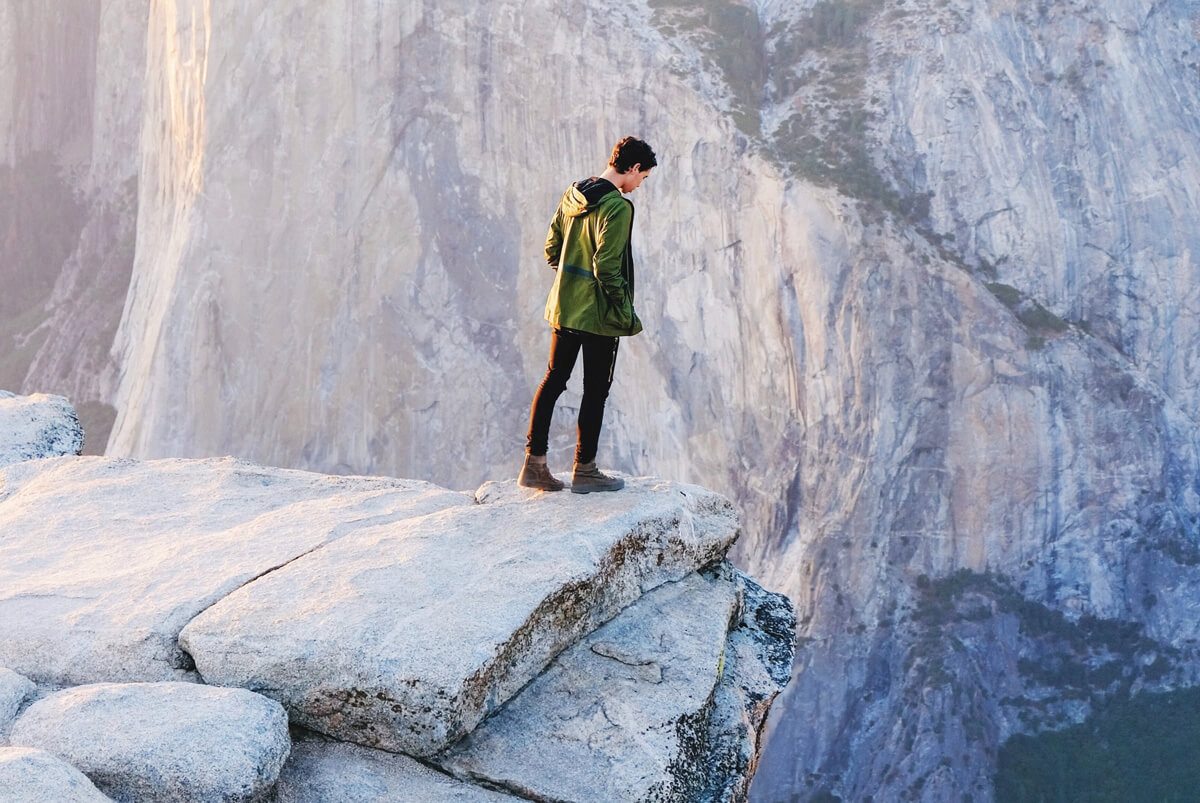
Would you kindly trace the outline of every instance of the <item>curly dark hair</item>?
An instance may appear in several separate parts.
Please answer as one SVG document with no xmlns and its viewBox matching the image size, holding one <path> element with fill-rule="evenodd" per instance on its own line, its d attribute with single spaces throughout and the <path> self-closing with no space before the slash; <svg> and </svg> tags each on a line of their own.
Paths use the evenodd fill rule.
<svg viewBox="0 0 1200 803">
<path fill-rule="evenodd" d="M 614 147 L 608 164 L 620 173 L 624 174 L 635 165 L 640 165 L 641 171 L 649 170 L 657 165 L 655 154 L 651 147 L 645 142 L 630 135 L 620 140 Z"/>
</svg>

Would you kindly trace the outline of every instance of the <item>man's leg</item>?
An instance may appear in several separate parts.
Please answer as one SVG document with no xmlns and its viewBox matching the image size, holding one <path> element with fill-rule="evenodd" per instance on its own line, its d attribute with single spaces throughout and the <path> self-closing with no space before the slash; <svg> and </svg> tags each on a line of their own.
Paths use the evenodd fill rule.
<svg viewBox="0 0 1200 803">
<path fill-rule="evenodd" d="M 595 461 L 606 401 L 612 384 L 619 338 L 588 334 L 583 342 L 584 388 L 578 421 L 578 440 L 576 454 L 576 463 L 589 463 Z"/>
<path fill-rule="evenodd" d="M 605 475 L 596 469 L 595 462 L 605 405 L 613 379 L 619 338 L 589 335 L 583 341 L 584 375 L 584 390 L 578 421 L 578 439 L 572 483 L 572 490 L 577 493 L 618 490 L 624 486 L 623 480 Z"/>
<path fill-rule="evenodd" d="M 579 335 L 565 330 L 553 329 L 552 334 L 550 356 L 546 374 L 534 397 L 531 407 L 530 422 L 527 438 L 527 456 L 518 484 L 550 490 L 560 490 L 564 485 L 551 475 L 545 461 L 548 445 L 549 431 L 556 402 L 565 389 L 579 352 L 581 343 Z"/>
</svg>

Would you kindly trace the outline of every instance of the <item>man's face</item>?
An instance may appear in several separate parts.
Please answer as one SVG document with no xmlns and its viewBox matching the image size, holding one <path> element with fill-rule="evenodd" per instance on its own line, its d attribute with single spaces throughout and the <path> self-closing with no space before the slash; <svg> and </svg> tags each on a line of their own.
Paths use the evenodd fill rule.
<svg viewBox="0 0 1200 803">
<path fill-rule="evenodd" d="M 625 174 L 628 177 L 624 183 L 623 191 L 626 195 L 639 187 L 644 179 L 649 175 L 651 169 L 641 170 L 640 165 L 636 165 Z"/>
</svg>

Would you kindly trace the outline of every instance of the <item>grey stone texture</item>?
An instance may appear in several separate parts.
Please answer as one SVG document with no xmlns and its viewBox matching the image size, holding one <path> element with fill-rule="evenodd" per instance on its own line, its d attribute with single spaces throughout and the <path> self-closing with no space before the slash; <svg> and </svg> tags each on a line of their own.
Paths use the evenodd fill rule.
<svg viewBox="0 0 1200 803">
<path fill-rule="evenodd" d="M 0 745 L 4 744 L 7 740 L 9 729 L 20 708 L 36 691 L 36 686 L 28 679 L 4 667 L 0 667 Z"/>
<path fill-rule="evenodd" d="M 260 800 L 273 788 L 290 750 L 287 715 L 277 702 L 248 691 L 177 682 L 124 684 L 97 684 L 70 688 L 37 701 L 19 717 L 12 730 L 13 744 L 40 748 L 59 757 L 81 770 L 104 792 L 118 801 L 156 801 L 186 803 L 210 803 Z"/>
<path fill-rule="evenodd" d="M 42 394 L 19 396 L 7 391 L 0 390 L 0 467 L 31 459 L 80 454 L 83 447 L 84 432 L 75 410 L 67 399 L 61 396 Z"/>
<path fill-rule="evenodd" d="M 82 772 L 48 752 L 30 747 L 0 747 L 0 803 L 111 803 L 111 799 L 100 791 Z"/>
<path fill-rule="evenodd" d="M 0 737 L 13 717 L 11 743 L 48 751 L 85 774 L 104 794 L 121 801 L 304 799 L 310 786 L 328 799 L 403 796 L 452 801 L 498 800 L 539 789 L 550 797 L 685 800 L 727 787 L 743 790 L 757 756 L 757 735 L 778 674 L 787 677 L 791 654 L 746 624 L 769 596 L 721 560 L 739 535 L 738 516 L 729 500 L 702 487 L 634 477 L 620 493 L 579 496 L 530 492 L 511 481 L 488 483 L 471 495 L 413 481 L 318 475 L 220 459 L 140 461 L 97 457 L 59 457 L 0 468 L 0 656 L 30 677 L 0 669 Z M 291 721 L 328 735 L 310 738 L 286 771 Z M 456 746 L 461 767 L 442 753 L 485 721 L 473 738 L 488 747 L 477 754 Z M 458 780 L 373 747 L 442 760 Z M 74 683 L 105 677 L 146 678 L 146 682 Z M 791 639 L 790 619 L 775 629 Z M 613 719 L 593 721 L 597 706 Z"/>
<path fill-rule="evenodd" d="M 514 803 L 518 798 L 458 780 L 430 768 L 409 757 L 331 740 L 297 740 L 276 787 L 276 803 L 394 803 L 399 800 L 424 803 Z"/>
<path fill-rule="evenodd" d="M 654 589 L 606 624 L 566 651 L 519 695 L 467 737 L 440 761 L 458 777 L 485 779 L 531 798 L 570 801 L 614 800 L 687 800 L 694 779 L 686 771 L 690 752 L 699 752 L 723 665 L 726 640 L 738 604 L 734 585 L 693 575 Z"/>
<path fill-rule="evenodd" d="M 766 711 L 790 675 L 795 621 L 786 599 L 764 592 L 726 563 L 711 573 L 694 574 L 652 590 L 605 625 L 560 655 L 545 672 L 472 733 L 435 760 L 460 778 L 487 782 L 534 800 L 577 801 L 745 801 L 758 753 L 757 740 Z"/>
<path fill-rule="evenodd" d="M 176 637 L 189 620 L 245 583 L 348 533 L 457 505 L 470 505 L 470 496 L 422 482 L 384 478 L 341 477 L 265 467 L 231 459 L 139 461 L 98 457 L 66 458 L 19 463 L 0 470 L 0 630 L 0 663 L 39 682 L 66 684 L 196 679 L 190 657 L 181 651 Z"/>
<path fill-rule="evenodd" d="M 642 478 L 630 480 L 624 492 L 588 496 L 527 494 L 512 481 L 478 495 L 492 501 L 364 530 L 330 544 L 234 592 L 187 624 L 180 639 L 206 682 L 257 689 L 283 702 L 296 723 L 345 740 L 420 756 L 432 755 L 463 736 L 541 671 L 554 656 L 655 586 L 680 578 L 723 557 L 738 534 L 737 516 L 727 499 L 700 487 Z"/>
</svg>

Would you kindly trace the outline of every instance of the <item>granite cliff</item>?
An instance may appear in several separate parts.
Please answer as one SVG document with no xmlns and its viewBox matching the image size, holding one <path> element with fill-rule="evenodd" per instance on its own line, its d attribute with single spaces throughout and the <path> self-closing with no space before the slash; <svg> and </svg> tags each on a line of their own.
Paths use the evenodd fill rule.
<svg viewBox="0 0 1200 803">
<path fill-rule="evenodd" d="M 790 679 L 796 622 L 788 598 L 766 591 L 723 559 L 738 534 L 738 516 L 728 500 L 701 487 L 633 477 L 624 493 L 584 497 L 528 491 L 509 481 L 485 484 L 473 495 L 411 480 L 323 475 L 222 459 L 139 460 L 77 456 L 79 422 L 62 397 L 0 399 L 0 440 L 15 447 L 0 467 L 0 776 L 5 800 L 259 801 L 533 800 L 744 801 L 759 758 L 759 737 L 772 701 Z"/>
<path fill-rule="evenodd" d="M 1077 721 L 1109 696 L 1192 683 L 1200 509 L 1195 177 L 1200 169 L 1200 21 L 1184 0 L 1018 4 L 1004 0 L 883 0 L 509 3 L 267 4 L 196 0 L 145 3 L 74 0 L 52 6 L 16 1 L 0 9 L 0 35 L 18 44 L 0 64 L 0 155 L 65 222 L 50 234 L 30 224 L 32 204 L 6 212 L 12 250 L 39 280 L 1 333 L 15 343 L 3 367 L 26 392 L 45 389 L 95 402 L 80 412 L 114 422 L 107 452 L 143 458 L 237 454 L 259 462 L 329 472 L 420 476 L 456 488 L 515 471 L 528 399 L 544 365 L 542 234 L 563 183 L 596 171 L 615 137 L 639 132 L 659 150 L 660 166 L 638 193 L 639 312 L 648 331 L 623 347 L 601 454 L 616 468 L 695 481 L 734 497 L 747 519 L 736 559 L 796 602 L 804 642 L 794 682 L 775 708 L 755 798 L 990 799 L 997 747 L 1009 736 Z M 552 444 L 552 462 L 570 459 L 566 428 Z"/>
</svg>

